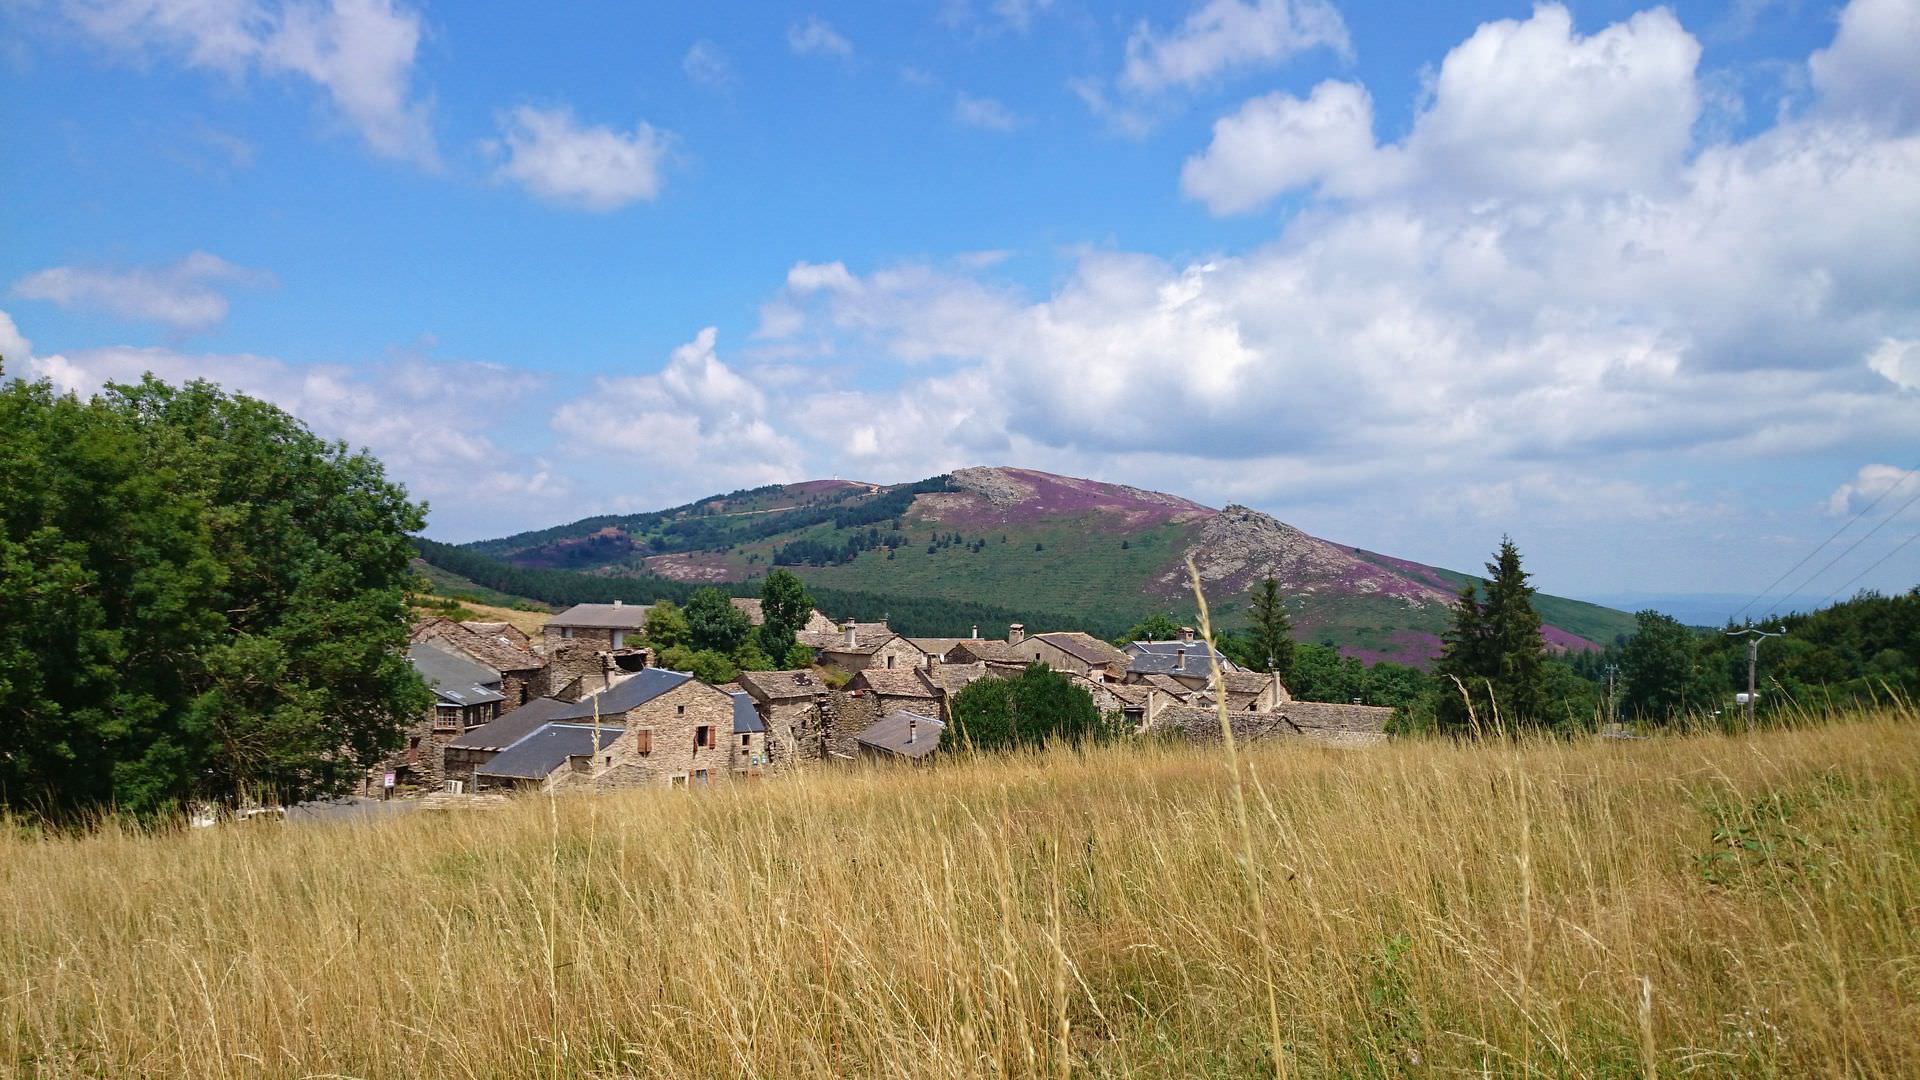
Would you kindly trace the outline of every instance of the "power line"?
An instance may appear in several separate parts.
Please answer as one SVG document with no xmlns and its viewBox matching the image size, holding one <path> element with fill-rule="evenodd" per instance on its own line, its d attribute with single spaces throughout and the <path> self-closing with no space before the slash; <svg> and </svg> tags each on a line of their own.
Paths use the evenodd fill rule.
<svg viewBox="0 0 1920 1080">
<path fill-rule="evenodd" d="M 1872 510 L 1894 490 L 1904 485 L 1907 480 L 1920 473 L 1920 462 L 1913 467 L 1905 471 L 1899 480 L 1885 489 L 1866 506 L 1784 572 L 1764 589 L 1729 617 L 1730 623 L 1753 607 L 1757 602 L 1769 596 L 1776 587 L 1804 565 Z"/>
<path fill-rule="evenodd" d="M 1823 607 L 1854 584 L 1888 561 L 1906 547 L 1920 539 L 1920 532 L 1916 532 L 1884 555 L 1878 560 L 1827 596 L 1821 603 Z"/>
<path fill-rule="evenodd" d="M 1920 499 L 1920 491 L 1916 491 L 1913 497 L 1908 500 L 1855 541 L 1812 575 L 1802 580 L 1800 585 L 1789 591 L 1789 596 L 1802 590 L 1848 555 L 1862 543 L 1874 535 Z"/>
</svg>

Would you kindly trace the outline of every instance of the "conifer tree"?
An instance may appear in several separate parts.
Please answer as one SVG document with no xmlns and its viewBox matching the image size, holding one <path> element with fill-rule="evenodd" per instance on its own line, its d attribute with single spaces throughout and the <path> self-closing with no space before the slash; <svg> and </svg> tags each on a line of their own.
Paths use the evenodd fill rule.
<svg viewBox="0 0 1920 1080">
<path fill-rule="evenodd" d="M 1271 574 L 1252 588 L 1249 597 L 1249 610 L 1251 622 L 1252 655 L 1260 669 L 1277 674 L 1283 683 L 1291 682 L 1295 646 L 1290 619 L 1276 579 Z"/>
<path fill-rule="evenodd" d="M 1443 655 L 1434 672 L 1437 685 L 1436 721 L 1443 730 L 1465 732 L 1474 720 L 1489 728 L 1497 721 L 1507 726 L 1527 726 L 1545 718 L 1548 693 L 1541 620 L 1531 603 L 1533 592 L 1516 546 L 1504 536 L 1495 560 L 1486 565 L 1485 599 L 1480 598 L 1477 582 L 1464 584 L 1454 604 L 1452 624 L 1443 637 Z"/>
</svg>

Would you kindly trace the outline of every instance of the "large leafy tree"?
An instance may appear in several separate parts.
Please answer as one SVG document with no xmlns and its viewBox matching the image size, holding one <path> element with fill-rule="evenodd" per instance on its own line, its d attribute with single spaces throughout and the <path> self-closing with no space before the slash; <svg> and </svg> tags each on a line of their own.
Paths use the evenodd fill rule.
<svg viewBox="0 0 1920 1080">
<path fill-rule="evenodd" d="M 1038 746 L 1058 740 L 1076 743 L 1108 736 L 1114 726 L 1101 716 L 1090 694 L 1044 664 L 1033 663 L 1012 679 L 978 679 L 953 696 L 950 715 L 962 744 L 984 749 L 1004 749 L 1019 746 Z"/>
<path fill-rule="evenodd" d="M 1443 638 L 1443 654 L 1434 672 L 1437 683 L 1436 719 L 1443 729 L 1465 730 L 1474 719 L 1490 727 L 1497 717 L 1504 725 L 1527 726 L 1550 720 L 1548 675 L 1540 618 L 1530 602 L 1534 592 L 1522 567 L 1519 551 L 1505 536 L 1493 562 L 1488 563 L 1484 600 L 1473 581 L 1463 587 L 1454 606 L 1452 623 Z"/>
<path fill-rule="evenodd" d="M 1124 635 L 1115 641 L 1123 646 L 1134 641 L 1164 641 L 1174 639 L 1178 637 L 1182 627 L 1171 614 L 1164 612 L 1154 612 L 1137 623 Z"/>
<path fill-rule="evenodd" d="M 775 569 L 763 579 L 761 591 L 763 622 L 757 633 L 761 650 L 769 657 L 785 657 L 795 646 L 797 632 L 805 626 L 814 608 L 814 601 L 797 575 L 785 569 Z"/>
<path fill-rule="evenodd" d="M 689 644 L 691 633 L 686 615 L 679 605 L 668 599 L 662 599 L 653 604 L 647 614 L 645 633 L 647 643 L 659 651 Z"/>
<path fill-rule="evenodd" d="M 1701 675 L 1696 655 L 1698 635 L 1675 619 L 1652 609 L 1636 613 L 1636 631 L 1620 650 L 1621 706 L 1628 715 L 1664 721 L 1691 710 L 1711 707 L 1715 699 L 1714 687 Z"/>
<path fill-rule="evenodd" d="M 1250 651 L 1256 662 L 1256 670 L 1277 673 L 1284 684 L 1292 678 L 1295 645 L 1290 619 L 1276 577 L 1269 575 L 1251 589 L 1249 595 Z"/>
<path fill-rule="evenodd" d="M 149 378 L 84 401 L 40 383 L 0 383 L 0 709 L 0 804 L 57 816 L 107 806 L 150 813 L 190 798 L 270 793 L 288 801 L 343 790 L 364 766 L 398 745 L 403 730 L 432 700 L 406 661 L 411 542 L 424 514 L 369 456 L 323 440 L 278 408 L 198 382 L 175 388 Z"/>
<path fill-rule="evenodd" d="M 752 628 L 747 616 L 731 603 L 730 598 L 717 588 L 707 587 L 698 590 L 690 597 L 684 611 L 689 631 L 689 645 L 697 651 L 707 650 L 731 655 L 744 644 Z"/>
</svg>

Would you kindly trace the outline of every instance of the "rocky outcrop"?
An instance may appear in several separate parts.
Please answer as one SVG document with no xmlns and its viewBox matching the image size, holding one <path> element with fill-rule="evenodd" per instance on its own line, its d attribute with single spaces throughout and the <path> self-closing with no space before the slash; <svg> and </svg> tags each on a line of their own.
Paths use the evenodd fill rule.
<svg viewBox="0 0 1920 1080">
<path fill-rule="evenodd" d="M 1446 605 L 1452 598 L 1446 590 L 1365 558 L 1352 549 L 1317 538 L 1266 514 L 1241 505 L 1230 505 L 1206 522 L 1186 554 L 1192 557 L 1205 585 L 1233 595 L 1243 594 L 1255 581 L 1272 573 L 1288 593 L 1309 595 L 1321 592 L 1392 597 L 1412 606 Z M 1188 585 L 1184 560 L 1161 576 L 1160 584 L 1171 590 L 1184 590 Z"/>
</svg>

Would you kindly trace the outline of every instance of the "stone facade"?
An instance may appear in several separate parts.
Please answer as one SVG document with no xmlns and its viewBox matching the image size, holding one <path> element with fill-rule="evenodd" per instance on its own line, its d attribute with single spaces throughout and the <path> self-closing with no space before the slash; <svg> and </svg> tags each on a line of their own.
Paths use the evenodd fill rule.
<svg viewBox="0 0 1920 1080">
<path fill-rule="evenodd" d="M 734 698 L 712 686 L 692 679 L 632 709 L 624 715 L 625 731 L 605 749 L 589 770 L 596 787 L 699 787 L 730 781 L 756 771 L 753 762 L 767 751 L 764 733 L 734 734 Z"/>
<path fill-rule="evenodd" d="M 394 794 L 402 796 L 422 794 L 441 790 L 448 775 L 445 763 L 446 745 L 467 730 L 492 721 L 500 714 L 500 704 L 491 702 L 462 708 L 443 704 L 432 707 L 407 730 L 402 748 L 366 772 L 361 794 L 377 797 L 384 795 L 384 774 L 394 772 L 396 779 Z"/>
</svg>

